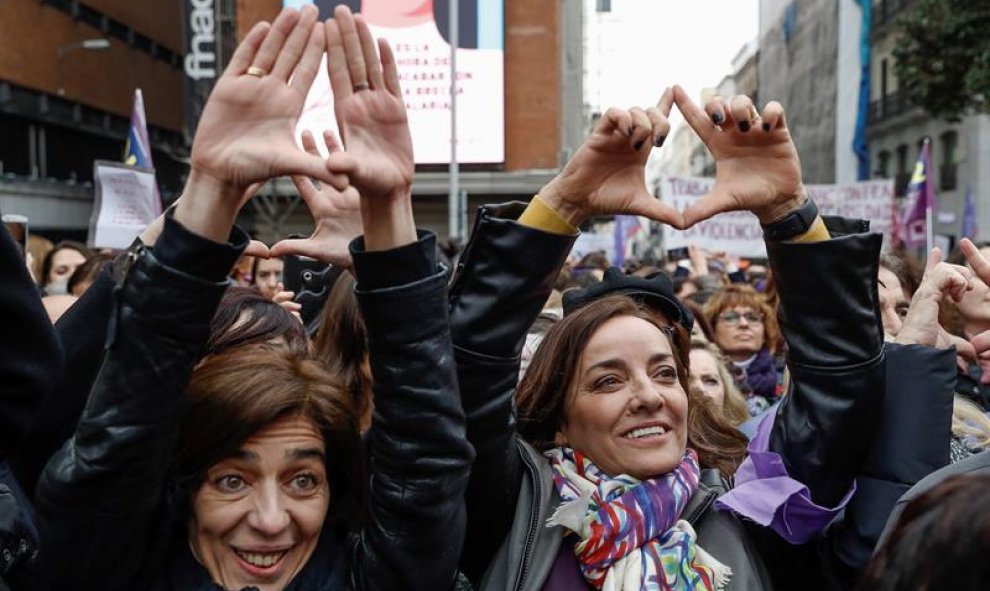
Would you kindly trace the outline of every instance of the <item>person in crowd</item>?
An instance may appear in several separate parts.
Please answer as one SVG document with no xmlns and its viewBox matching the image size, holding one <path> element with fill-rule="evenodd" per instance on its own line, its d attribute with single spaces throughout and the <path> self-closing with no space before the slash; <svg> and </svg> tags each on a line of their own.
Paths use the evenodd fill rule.
<svg viewBox="0 0 990 591">
<path fill-rule="evenodd" d="M 64 366 L 63 350 L 41 303 L 36 284 L 24 262 L 24 255 L 5 227 L 0 223 L 0 315 L 3 319 L 4 338 L 0 339 L 0 588 L 27 588 L 40 542 L 29 499 L 12 473 L 9 463 L 35 417 L 44 413 L 43 401 L 53 387 Z"/>
<path fill-rule="evenodd" d="M 318 23 L 316 8 L 284 9 L 272 24 L 259 23 L 245 36 L 207 102 L 193 144 L 191 173 L 182 198 L 152 249 L 138 246 L 122 279 L 105 361 L 73 439 L 48 463 L 35 498 L 47 531 L 38 571 L 43 588 L 162 589 L 444 589 L 453 586 L 464 527 L 463 494 L 473 453 L 465 438 L 446 311 L 444 272 L 436 264 L 434 235 L 416 233 L 411 214 L 412 152 L 394 57 L 387 43 L 380 41 L 381 62 L 371 49 L 368 26 L 342 7 L 327 24 Z M 249 184 L 284 174 L 306 175 L 327 183 L 351 182 L 360 191 L 364 236 L 351 245 L 359 300 L 367 330 L 378 409 L 369 435 L 372 472 L 366 483 L 347 478 L 348 466 L 362 464 L 345 445 L 358 443 L 357 421 L 345 392 L 331 382 L 315 362 L 282 351 L 236 348 L 198 364 L 229 270 L 249 241 L 233 224 Z M 325 160 L 295 149 L 291 122 L 302 108 L 306 88 L 316 74 L 326 43 L 339 123 L 349 139 L 347 157 Z M 360 518 L 357 493 L 365 484 L 369 490 L 360 524 L 351 528 L 335 523 L 334 515 Z"/>
<path fill-rule="evenodd" d="M 240 346 L 253 345 L 287 351 L 301 357 L 308 356 L 310 349 L 310 343 L 304 327 L 285 307 L 267 298 L 254 289 L 231 285 L 224 293 L 210 326 L 210 333 L 206 349 L 206 355 L 215 355 Z"/>
<path fill-rule="evenodd" d="M 260 257 L 255 257 L 253 263 L 251 274 L 251 285 L 255 286 L 266 298 L 273 299 L 278 292 L 285 291 L 281 287 L 284 264 L 283 260 L 275 257 L 267 259 Z"/>
<path fill-rule="evenodd" d="M 62 295 L 68 293 L 68 281 L 77 268 L 93 255 L 84 244 L 72 241 L 62 241 L 55 245 L 53 249 L 46 254 L 43 260 L 39 285 L 45 295 Z"/>
<path fill-rule="evenodd" d="M 969 291 L 960 302 L 943 302 L 942 323 L 950 333 L 963 339 L 968 340 L 990 328 L 990 287 L 985 278 L 975 277 L 972 291 Z M 971 400 L 984 412 L 990 412 L 990 360 L 978 359 L 961 360 L 965 367 L 960 369 L 957 391 Z M 949 256 L 948 261 L 955 264 L 969 264 L 960 247 Z M 990 242 L 980 242 L 975 245 L 985 256 L 990 255 Z"/>
<path fill-rule="evenodd" d="M 691 332 L 692 339 L 705 341 L 710 343 L 714 342 L 714 333 L 711 326 L 704 314 L 703 306 L 690 297 L 680 299 L 683 304 L 691 313 L 694 319 L 694 325 Z M 676 278 L 673 283 L 676 287 Z M 734 378 L 735 381 L 742 378 Z"/>
<path fill-rule="evenodd" d="M 798 543 L 813 539 L 847 497 L 877 415 L 883 367 L 882 340 L 870 269 L 879 251 L 879 236 L 859 233 L 833 238 L 820 220 L 805 228 L 812 243 L 795 247 L 785 240 L 795 234 L 774 233 L 766 244 L 781 273 L 781 304 L 788 317 L 804 321 L 785 325 L 795 369 L 792 391 L 745 461 L 761 462 L 768 446 L 788 472 L 818 506 L 813 523 L 793 524 L 771 533 L 722 511 L 705 510 L 725 491 L 726 478 L 736 470 L 736 489 L 721 497 L 728 505 L 762 486 L 747 464 L 737 471 L 746 451 L 732 445 L 734 430 L 701 398 L 692 400 L 686 382 L 686 330 L 672 318 L 661 324 L 655 312 L 644 313 L 634 301 L 608 298 L 587 304 L 551 328 L 515 395 L 518 354 L 529 325 L 537 315 L 582 221 L 593 215 L 639 214 L 680 228 L 730 208 L 750 208 L 769 226 L 807 204 L 800 186 L 800 168 L 778 104 L 772 102 L 760 117 L 747 99 L 738 97 L 731 108 L 715 105 L 718 126 L 677 87 L 673 93 L 684 116 L 716 156 L 718 181 L 714 193 L 681 214 L 652 198 L 643 181 L 644 144 L 663 144 L 672 94 L 666 93 L 656 109 L 610 110 L 560 174 L 522 211 L 517 207 L 485 208 L 451 286 L 451 319 L 461 394 L 476 458 L 467 492 L 468 529 L 462 568 L 478 589 L 584 588 L 602 585 L 634 588 L 675 571 L 701 588 L 716 588 L 729 566 L 732 588 L 769 589 L 775 577 L 779 588 L 815 588 L 824 577 L 803 546 L 789 546 L 780 536 Z M 594 514 L 622 511 L 631 537 L 600 528 Z M 822 304 L 810 286 L 824 278 L 845 296 Z M 773 502 L 783 512 L 758 518 L 764 525 L 793 512 Z M 637 519 L 648 510 L 664 520 Z M 665 508 L 630 502 L 635 497 Z M 524 440 L 516 438 L 516 413 Z M 749 182 L 756 175 L 773 183 Z M 668 568 L 658 568 L 660 551 Z M 815 327 L 836 327 L 826 335 Z M 585 560 L 595 551 L 601 561 Z M 811 423 L 822 429 L 796 428 Z M 677 554 L 672 547 L 693 548 Z"/>
<path fill-rule="evenodd" d="M 47 295 L 43 297 L 42 302 L 49 319 L 52 324 L 57 323 L 60 318 L 76 303 L 79 297 L 66 293 L 65 294 Z"/>
<path fill-rule="evenodd" d="M 95 280 L 97 275 L 102 267 L 113 259 L 111 255 L 104 253 L 96 253 L 88 259 L 73 272 L 68 281 L 67 287 L 68 293 L 77 298 L 82 296 L 85 291 L 92 285 Z"/>
<path fill-rule="evenodd" d="M 342 273 L 338 278 L 328 297 L 322 312 L 322 317 L 313 342 L 314 356 L 346 386 L 359 417 L 360 431 L 365 432 L 370 426 L 374 407 L 373 396 L 373 380 L 370 364 L 366 329 L 355 291 L 355 278 L 349 273 Z"/>
<path fill-rule="evenodd" d="M 883 545 L 879 548 L 859 586 L 858 591 L 911 591 L 919 589 L 949 589 L 965 591 L 983 590 L 990 579 L 990 563 L 986 559 L 990 545 L 990 475 L 985 471 L 953 476 L 915 497 L 904 507 Z"/>
<path fill-rule="evenodd" d="M 919 281 L 914 275 L 913 267 L 909 265 L 907 258 L 891 252 L 881 253 L 878 275 L 878 288 L 881 301 L 881 309 L 885 330 L 889 334 L 895 331 L 894 326 L 906 316 L 912 297 L 919 285 Z M 891 315 L 896 316 L 898 320 L 894 320 Z"/>
<path fill-rule="evenodd" d="M 731 425 L 738 426 L 751 418 L 745 398 L 735 385 L 734 378 L 730 372 L 729 363 L 722 355 L 718 348 L 706 340 L 692 338 L 690 344 L 690 378 L 692 386 L 699 389 L 715 403 L 716 407 L 722 411 Z"/>
<path fill-rule="evenodd" d="M 740 385 L 747 391 L 747 400 L 751 414 L 755 415 L 765 410 L 779 397 L 778 386 L 781 376 L 776 355 L 780 346 L 780 336 L 775 315 L 763 296 L 747 285 L 733 284 L 718 290 L 705 306 L 705 315 L 713 329 L 715 343 L 727 357 L 738 367 L 745 370 L 745 383 Z"/>
</svg>

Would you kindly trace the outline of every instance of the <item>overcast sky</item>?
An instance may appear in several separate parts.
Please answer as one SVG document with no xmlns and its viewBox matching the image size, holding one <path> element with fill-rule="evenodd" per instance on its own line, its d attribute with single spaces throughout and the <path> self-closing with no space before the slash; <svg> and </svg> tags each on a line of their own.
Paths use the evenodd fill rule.
<svg viewBox="0 0 990 591">
<path fill-rule="evenodd" d="M 759 0 L 612 0 L 612 16 L 619 20 L 620 34 L 611 35 L 601 40 L 603 61 L 598 65 L 602 83 L 595 89 L 586 89 L 586 96 L 593 99 L 600 98 L 603 106 L 646 106 L 654 104 L 665 86 L 680 83 L 697 101 L 703 87 L 715 87 L 725 74 L 730 73 L 730 63 L 740 48 L 758 35 Z M 594 53 L 599 51 L 595 40 L 588 39 L 588 51 Z M 592 0 L 591 9 L 586 15 L 589 21 L 596 18 Z M 595 68 L 595 56 L 589 55 L 589 62 Z M 675 127 L 681 119 L 675 115 Z"/>
</svg>

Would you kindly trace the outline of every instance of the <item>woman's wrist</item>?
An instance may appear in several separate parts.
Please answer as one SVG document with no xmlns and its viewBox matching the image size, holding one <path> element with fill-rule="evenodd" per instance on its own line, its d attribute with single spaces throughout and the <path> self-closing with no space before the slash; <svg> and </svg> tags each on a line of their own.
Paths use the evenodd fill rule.
<svg viewBox="0 0 990 591">
<path fill-rule="evenodd" d="M 182 195 L 176 206 L 174 218 L 188 230 L 212 241 L 222 243 L 226 242 L 240 206 L 240 200 L 245 190 L 227 182 L 219 180 L 208 174 L 199 172 L 194 167 L 191 171 Z"/>
<path fill-rule="evenodd" d="M 403 188 L 387 198 L 377 199 L 361 198 L 361 215 L 364 232 L 364 242 L 366 250 L 371 251 L 387 250 L 412 243 L 417 241 L 416 229 L 411 204 L 411 188 Z"/>
<path fill-rule="evenodd" d="M 542 188 L 538 194 L 540 198 L 546 206 L 553 210 L 557 215 L 571 226 L 576 228 L 581 226 L 587 217 L 586 213 L 580 208 L 568 200 L 564 197 L 569 194 L 566 187 L 562 187 L 558 177 L 556 177 Z"/>
</svg>

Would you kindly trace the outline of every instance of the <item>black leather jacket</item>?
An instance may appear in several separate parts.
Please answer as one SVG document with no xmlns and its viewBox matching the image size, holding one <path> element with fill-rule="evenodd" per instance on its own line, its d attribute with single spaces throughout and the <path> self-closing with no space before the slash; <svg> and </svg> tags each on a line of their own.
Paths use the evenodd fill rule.
<svg viewBox="0 0 990 591">
<path fill-rule="evenodd" d="M 238 229 L 231 236 L 236 246 L 214 244 L 193 235 L 170 219 L 155 248 L 135 256 L 129 272 L 118 281 L 105 361 L 74 437 L 52 458 L 38 483 L 37 504 L 44 526 L 39 587 L 43 589 L 190 589 L 162 582 L 176 580 L 161 549 L 181 546 L 187 532 L 168 518 L 163 491 L 185 385 L 206 343 L 211 318 L 226 286 L 226 273 L 248 240 Z M 464 530 L 463 493 L 473 455 L 464 435 L 464 417 L 459 405 L 444 298 L 444 274 L 436 269 L 432 235 L 412 245 L 380 254 L 355 252 L 359 298 L 368 332 L 377 401 L 370 445 L 374 458 L 363 529 L 346 540 L 346 559 L 315 554 L 311 559 L 343 564 L 345 572 L 335 572 L 316 589 L 448 589 L 453 583 Z M 381 262 L 395 256 L 398 250 L 416 264 L 406 265 L 405 272 L 380 276 Z M 391 283 L 396 276 L 407 281 Z"/>
<path fill-rule="evenodd" d="M 462 399 L 468 422 L 468 437 L 478 453 L 467 492 L 468 529 L 462 568 L 477 588 L 540 589 L 539 577 L 525 581 L 533 564 L 547 560 L 529 540 L 509 549 L 508 562 L 492 563 L 502 544 L 521 528 L 538 532 L 542 525 L 526 516 L 543 514 L 518 498 L 521 490 L 540 490 L 539 484 L 522 480 L 535 478 L 536 471 L 526 468 L 526 452 L 517 445 L 512 399 L 518 375 L 519 354 L 528 328 L 539 312 L 574 239 L 522 226 L 512 220 L 522 212 L 522 204 L 482 208 L 451 288 L 451 319 Z M 871 431 L 882 405 L 884 386 L 883 340 L 875 284 L 880 236 L 865 234 L 867 224 L 829 220 L 834 239 L 812 244 L 769 243 L 768 250 L 781 296 L 781 326 L 791 350 L 789 362 L 794 388 L 782 404 L 771 435 L 771 450 L 782 454 L 790 475 L 806 484 L 818 505 L 833 506 L 848 492 L 871 444 Z M 815 577 L 814 571 L 797 572 L 781 560 L 769 565 L 781 587 L 795 574 L 802 580 Z M 805 551 L 816 564 L 820 563 L 818 548 Z M 540 504 L 551 501 L 534 494 L 530 500 Z M 770 534 L 767 544 L 777 545 L 780 539 Z M 807 560 L 793 564 L 805 569 Z M 740 551 L 749 554 L 748 546 L 740 546 Z"/>
</svg>

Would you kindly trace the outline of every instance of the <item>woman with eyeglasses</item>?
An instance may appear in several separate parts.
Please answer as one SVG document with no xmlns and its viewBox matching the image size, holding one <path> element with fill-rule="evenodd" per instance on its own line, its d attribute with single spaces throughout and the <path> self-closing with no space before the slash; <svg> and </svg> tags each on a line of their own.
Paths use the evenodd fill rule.
<svg viewBox="0 0 990 591">
<path fill-rule="evenodd" d="M 771 406 L 779 396 L 778 385 L 780 381 L 782 362 L 776 355 L 781 344 L 781 338 L 775 315 L 763 296 L 747 285 L 733 284 L 722 289 L 711 298 L 705 307 L 705 315 L 713 328 L 715 344 L 732 363 L 745 372 L 745 382 L 738 384 L 746 396 L 750 413 L 756 416 Z"/>
</svg>

